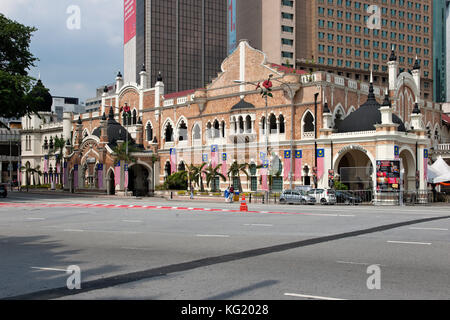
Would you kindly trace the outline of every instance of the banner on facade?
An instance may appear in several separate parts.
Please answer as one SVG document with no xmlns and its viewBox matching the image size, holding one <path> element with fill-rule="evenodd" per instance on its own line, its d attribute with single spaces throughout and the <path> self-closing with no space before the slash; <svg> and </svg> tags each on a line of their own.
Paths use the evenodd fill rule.
<svg viewBox="0 0 450 320">
<path fill-rule="evenodd" d="M 284 153 L 284 180 L 288 180 L 289 178 L 290 169 L 291 165 L 291 150 L 285 150 Z"/>
<path fill-rule="evenodd" d="M 376 191 L 398 191 L 400 188 L 400 167 L 401 165 L 400 160 L 376 160 Z"/>
<path fill-rule="evenodd" d="M 170 151 L 170 156 L 171 174 L 178 172 L 177 171 L 177 159 L 176 150 L 175 148 L 171 148 Z"/>
<path fill-rule="evenodd" d="M 222 153 L 222 174 L 225 176 L 227 176 L 227 153 Z"/>
<path fill-rule="evenodd" d="M 217 167 L 219 161 L 218 156 L 219 154 L 218 149 L 218 145 L 212 145 L 211 148 L 211 164 L 213 168 Z"/>
<path fill-rule="evenodd" d="M 317 152 L 317 178 L 318 182 L 323 176 L 324 172 L 324 166 L 325 150 L 323 149 L 318 149 Z"/>
<path fill-rule="evenodd" d="M 399 146 L 394 146 L 394 157 L 396 160 L 399 159 L 399 152 L 400 154 L 399 150 L 400 150 Z"/>
<path fill-rule="evenodd" d="M 128 188 L 129 177 L 128 164 L 125 163 L 124 166 L 124 188 Z"/>
<path fill-rule="evenodd" d="M 269 162 L 268 160 L 264 160 L 262 163 L 262 168 L 260 169 L 261 179 L 261 189 L 264 191 L 269 191 L 268 180 L 268 174 Z"/>
<path fill-rule="evenodd" d="M 103 164 L 98 164 L 97 173 L 98 183 L 98 187 L 99 189 L 103 189 Z"/>
<path fill-rule="evenodd" d="M 295 153 L 295 180 L 301 180 L 302 176 L 302 150 L 296 150 Z"/>
<path fill-rule="evenodd" d="M 116 188 L 118 185 L 120 189 L 120 183 L 121 165 L 120 161 L 119 160 L 115 167 L 114 172 L 114 181 Z"/>
<path fill-rule="evenodd" d="M 74 165 L 74 188 L 77 189 L 78 187 L 78 165 Z"/>
<path fill-rule="evenodd" d="M 428 169 L 427 171 L 428 167 L 428 158 L 429 154 L 428 153 L 428 149 L 424 149 L 424 156 L 423 165 L 424 177 L 424 181 L 428 181 Z"/>
<path fill-rule="evenodd" d="M 56 184 L 62 183 L 58 180 L 60 180 L 60 175 L 61 167 L 60 169 L 60 164 L 59 161 L 56 165 Z"/>
</svg>

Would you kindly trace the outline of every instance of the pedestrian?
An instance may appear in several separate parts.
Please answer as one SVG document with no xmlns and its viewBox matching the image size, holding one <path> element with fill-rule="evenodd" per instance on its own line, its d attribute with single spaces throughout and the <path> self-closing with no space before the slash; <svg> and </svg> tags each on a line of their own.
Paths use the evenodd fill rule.
<svg viewBox="0 0 450 320">
<path fill-rule="evenodd" d="M 229 190 L 230 194 L 229 196 L 231 204 L 233 202 L 234 192 L 234 188 L 232 185 Z"/>
<path fill-rule="evenodd" d="M 230 195 L 229 190 L 229 189 L 227 186 L 227 188 L 224 192 L 225 202 L 228 202 L 229 201 L 228 197 L 229 199 L 229 193 Z"/>
</svg>

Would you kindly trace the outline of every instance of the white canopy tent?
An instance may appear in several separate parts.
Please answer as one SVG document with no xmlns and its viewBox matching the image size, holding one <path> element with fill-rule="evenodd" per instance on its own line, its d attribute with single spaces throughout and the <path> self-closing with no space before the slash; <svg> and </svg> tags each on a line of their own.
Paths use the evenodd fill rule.
<svg viewBox="0 0 450 320">
<path fill-rule="evenodd" d="M 450 181 L 450 166 L 439 156 L 438 158 L 432 166 L 428 165 L 428 182 L 431 183 L 438 183 Z"/>
</svg>

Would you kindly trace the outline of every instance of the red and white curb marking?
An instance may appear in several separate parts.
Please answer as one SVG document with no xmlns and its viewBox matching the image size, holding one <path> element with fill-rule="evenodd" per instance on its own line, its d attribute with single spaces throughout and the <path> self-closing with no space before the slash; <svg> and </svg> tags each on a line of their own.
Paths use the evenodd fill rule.
<svg viewBox="0 0 450 320">
<path fill-rule="evenodd" d="M 205 208 L 183 207 L 162 206 L 140 205 L 125 205 L 103 204 L 55 204 L 33 203 L 0 203 L 0 208 L 58 208 L 97 208 L 120 209 L 131 209 L 154 210 L 171 210 L 188 211 L 211 212 L 221 212 L 238 213 L 242 212 L 238 209 L 227 209 Z M 249 211 L 247 213 L 279 214 L 297 214 L 308 215 L 308 213 L 283 212 L 267 211 Z"/>
</svg>

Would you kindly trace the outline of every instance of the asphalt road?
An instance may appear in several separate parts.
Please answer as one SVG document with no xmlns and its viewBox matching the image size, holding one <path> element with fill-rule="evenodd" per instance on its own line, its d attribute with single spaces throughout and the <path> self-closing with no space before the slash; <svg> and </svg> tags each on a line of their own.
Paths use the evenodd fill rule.
<svg viewBox="0 0 450 320">
<path fill-rule="evenodd" d="M 118 198 L 23 194 L 13 193 L 0 203 L 19 205 L 15 207 L 0 205 L 0 298 L 51 299 L 263 299 L 450 299 L 450 206 L 405 207 L 249 205 L 249 210 L 278 213 L 253 213 L 198 211 L 192 209 L 73 207 L 62 207 L 63 204 L 107 204 L 122 205 L 230 209 L 238 209 L 239 204 L 169 201 L 154 199 L 122 199 Z M 81 273 L 81 290 L 67 290 L 66 283 L 68 277 L 67 268 L 73 265 L 79 266 Z M 368 273 L 369 266 L 378 265 L 380 289 L 368 289 L 367 279 L 375 274 Z M 41 204 L 56 205 L 49 208 Z"/>
</svg>

